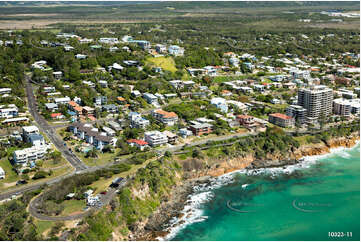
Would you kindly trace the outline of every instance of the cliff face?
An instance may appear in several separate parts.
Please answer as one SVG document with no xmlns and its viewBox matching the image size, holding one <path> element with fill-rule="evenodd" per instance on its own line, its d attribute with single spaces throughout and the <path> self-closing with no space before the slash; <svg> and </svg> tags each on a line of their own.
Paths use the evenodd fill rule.
<svg viewBox="0 0 361 242">
<path fill-rule="evenodd" d="M 298 160 L 305 156 L 323 155 L 329 153 L 330 149 L 340 147 L 345 147 L 349 148 L 355 145 L 360 136 L 356 135 L 349 137 L 345 137 L 335 138 L 330 140 L 326 143 L 322 143 L 302 146 L 297 149 L 289 151 L 286 156 L 279 153 L 267 154 L 266 159 L 262 160 L 257 160 L 251 153 L 244 157 L 230 158 L 232 159 L 227 158 L 214 163 L 206 169 L 202 169 L 192 173 L 190 177 L 194 178 L 204 176 L 218 176 L 237 170 L 249 168 L 274 167 L 288 165 L 297 163 L 297 159 Z"/>
<path fill-rule="evenodd" d="M 330 140 L 326 143 L 302 146 L 290 152 L 286 156 L 279 153 L 271 154 L 267 154 L 266 160 L 256 160 L 252 153 L 243 157 L 229 158 L 222 160 L 207 160 L 191 159 L 181 162 L 183 166 L 183 175 L 185 181 L 178 178 L 176 184 L 172 186 L 171 191 L 163 200 L 156 210 L 151 216 L 137 223 L 134 230 L 129 233 L 126 237 L 113 236 L 113 240 L 125 239 L 130 240 L 156 240 L 157 237 L 163 237 L 168 233 L 163 230 L 165 225 L 171 218 L 184 216 L 180 212 L 183 208 L 188 198 L 188 195 L 193 191 L 192 187 L 197 184 L 207 182 L 207 177 L 214 176 L 219 176 L 237 170 L 248 168 L 270 167 L 287 165 L 297 163 L 297 160 L 304 156 L 320 155 L 329 153 L 331 148 L 344 147 L 350 147 L 354 146 L 360 136 L 356 135 L 351 137 L 334 139 Z M 133 191 L 134 194 L 143 199 L 144 199 L 144 191 L 148 189 L 145 187 L 140 187 Z"/>
</svg>

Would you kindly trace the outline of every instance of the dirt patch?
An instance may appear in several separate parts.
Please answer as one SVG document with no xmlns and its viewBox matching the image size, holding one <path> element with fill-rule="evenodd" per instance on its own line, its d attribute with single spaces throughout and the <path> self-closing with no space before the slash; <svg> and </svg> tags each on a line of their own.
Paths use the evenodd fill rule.
<svg viewBox="0 0 361 242">
<path fill-rule="evenodd" d="M 5 17 L 45 17 L 56 16 L 61 15 L 56 13 L 48 14 L 43 14 L 37 13 L 39 14 L 6 14 L 2 16 Z"/>
<path fill-rule="evenodd" d="M 345 22 L 335 23 L 325 23 L 315 24 L 309 25 L 309 27 L 318 28 L 326 28 L 343 29 L 360 29 L 360 22 L 358 21 L 343 21 Z"/>
<path fill-rule="evenodd" d="M 52 27 L 47 25 L 61 23 L 65 23 L 82 25 L 93 24 L 102 24 L 125 23 L 147 23 L 156 21 L 154 20 L 131 20 L 133 19 L 125 20 L 85 20 L 87 21 L 81 20 L 67 20 L 61 19 L 57 20 L 57 19 L 52 20 L 46 19 L 40 19 L 38 20 L 31 20 L 33 21 L 25 20 L 6 20 L 0 21 L 0 29 L 20 29 L 18 30 L 27 29 L 39 29 L 52 28 Z"/>
</svg>

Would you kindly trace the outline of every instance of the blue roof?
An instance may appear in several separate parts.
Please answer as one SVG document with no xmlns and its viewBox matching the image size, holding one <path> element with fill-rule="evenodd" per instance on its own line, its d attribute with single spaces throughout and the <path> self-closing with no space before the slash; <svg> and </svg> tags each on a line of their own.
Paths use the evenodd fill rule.
<svg viewBox="0 0 361 242">
<path fill-rule="evenodd" d="M 29 134 L 29 139 L 30 141 L 43 140 L 44 139 L 42 135 L 38 134 Z"/>
<path fill-rule="evenodd" d="M 76 113 L 72 111 L 68 110 L 67 113 L 72 116 L 76 116 Z"/>
</svg>

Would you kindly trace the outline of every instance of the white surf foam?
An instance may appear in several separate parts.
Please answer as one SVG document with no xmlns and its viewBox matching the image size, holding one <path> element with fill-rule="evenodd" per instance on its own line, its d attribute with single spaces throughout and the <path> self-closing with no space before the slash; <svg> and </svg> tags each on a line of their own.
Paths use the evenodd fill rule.
<svg viewBox="0 0 361 242">
<path fill-rule="evenodd" d="M 160 240 L 170 240 L 182 229 L 188 225 L 193 223 L 205 221 L 208 217 L 203 215 L 202 205 L 213 198 L 214 195 L 213 190 L 234 182 L 234 175 L 237 173 L 251 176 L 260 175 L 270 175 L 271 178 L 275 178 L 281 174 L 290 174 L 297 170 L 309 168 L 320 160 L 332 155 L 347 156 L 351 156 L 346 152 L 357 147 L 359 150 L 359 141 L 357 141 L 356 145 L 351 148 L 342 147 L 331 149 L 329 153 L 321 155 L 311 156 L 306 156 L 301 159 L 299 163 L 282 167 L 237 170 L 214 178 L 210 178 L 209 183 L 201 184 L 193 187 L 194 194 L 189 195 L 185 208 L 180 212 L 184 214 L 182 218 L 178 218 L 174 217 L 166 226 L 169 234 L 163 238 L 156 238 Z M 245 188 L 250 184 L 243 184 L 241 188 Z"/>
</svg>

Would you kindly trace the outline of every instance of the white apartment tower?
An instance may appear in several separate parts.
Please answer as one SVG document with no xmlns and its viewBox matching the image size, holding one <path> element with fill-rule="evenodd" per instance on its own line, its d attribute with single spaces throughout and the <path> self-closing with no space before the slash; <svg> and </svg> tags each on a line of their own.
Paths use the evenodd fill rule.
<svg viewBox="0 0 361 242">
<path fill-rule="evenodd" d="M 304 107 L 307 111 L 307 117 L 314 118 L 319 118 L 323 115 L 326 117 L 332 113 L 332 108 L 333 94 L 333 90 L 323 85 L 316 85 L 309 88 L 303 88 L 298 90 L 298 105 Z"/>
</svg>

